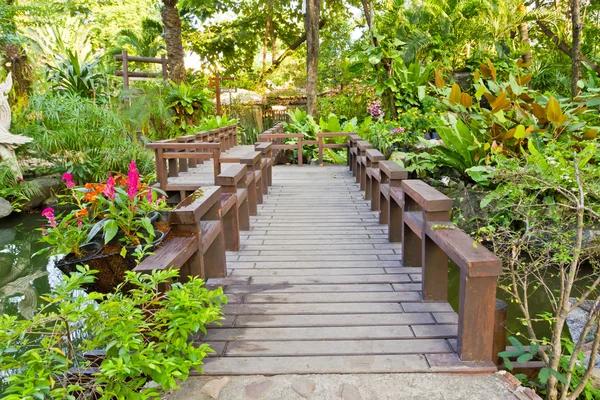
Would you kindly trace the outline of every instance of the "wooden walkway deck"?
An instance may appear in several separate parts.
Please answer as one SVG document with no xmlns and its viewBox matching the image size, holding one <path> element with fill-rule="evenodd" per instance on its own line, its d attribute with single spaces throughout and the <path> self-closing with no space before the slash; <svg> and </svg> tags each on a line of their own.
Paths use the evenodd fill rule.
<svg viewBox="0 0 600 400">
<path fill-rule="evenodd" d="M 273 171 L 273 186 L 252 223 L 251 232 L 241 232 L 242 251 L 227 253 L 229 274 L 227 278 L 210 280 L 208 285 L 223 285 L 229 301 L 224 310 L 226 318 L 221 327 L 211 327 L 205 336 L 197 340 L 209 343 L 217 353 L 205 361 L 204 372 L 209 375 L 339 373 L 441 372 L 484 373 L 496 371 L 494 364 L 485 362 L 462 362 L 456 354 L 457 316 L 448 303 L 423 302 L 420 291 L 421 269 L 401 266 L 400 261 L 401 243 L 387 243 L 387 226 L 378 224 L 378 213 L 372 211 L 351 174 L 344 166 L 276 166 Z"/>
</svg>

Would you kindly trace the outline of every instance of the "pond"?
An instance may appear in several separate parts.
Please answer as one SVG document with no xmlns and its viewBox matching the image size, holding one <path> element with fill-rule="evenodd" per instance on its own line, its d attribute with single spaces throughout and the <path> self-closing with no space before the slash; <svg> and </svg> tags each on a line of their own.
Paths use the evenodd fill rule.
<svg viewBox="0 0 600 400">
<path fill-rule="evenodd" d="M 38 241 L 42 233 L 37 229 L 46 221 L 37 214 L 22 214 L 0 220 L 0 312 L 31 319 L 36 309 L 44 302 L 39 297 L 47 293 L 61 281 L 63 274 L 55 265 L 55 258 L 48 259 L 46 254 L 32 256 L 47 245 Z M 499 289 L 496 296 L 508 303 L 508 328 L 512 335 L 517 332 L 526 335 L 526 328 L 516 319 L 521 315 L 517 304 L 511 303 L 509 298 L 505 292 Z M 460 279 L 457 265 L 451 265 L 449 269 L 449 302 L 456 311 L 458 308 L 458 299 Z M 533 315 L 549 310 L 548 300 L 544 292 L 540 289 L 529 300 Z M 536 331 L 540 337 L 550 337 L 551 332 L 547 323 L 536 325 Z M 579 283 L 580 289 L 584 288 L 584 283 Z M 558 289 L 558 280 L 555 284 Z"/>
<path fill-rule="evenodd" d="M 37 214 L 18 214 L 8 218 L 0 219 L 0 312 L 25 318 L 32 318 L 36 310 L 43 302 L 39 297 L 47 293 L 61 281 L 63 274 L 55 265 L 54 258 L 48 259 L 47 254 L 33 255 L 45 247 L 46 243 L 39 243 L 41 232 L 37 230 L 45 221 Z"/>
</svg>

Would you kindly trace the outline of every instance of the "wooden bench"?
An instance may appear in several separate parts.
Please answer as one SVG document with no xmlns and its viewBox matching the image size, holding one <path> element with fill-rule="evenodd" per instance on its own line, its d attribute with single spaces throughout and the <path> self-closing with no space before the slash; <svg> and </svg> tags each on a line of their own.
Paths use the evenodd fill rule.
<svg viewBox="0 0 600 400">
<path fill-rule="evenodd" d="M 379 164 L 379 200 L 380 210 L 379 223 L 389 225 L 388 230 L 388 238 L 389 242 L 402 242 L 402 219 L 403 197 L 401 186 L 401 182 L 408 178 L 408 172 L 393 161 L 381 161 Z M 396 221 L 400 221 L 400 224 L 389 224 L 391 217 Z M 374 191 L 373 196 L 377 195 Z"/>
<path fill-rule="evenodd" d="M 360 190 L 365 192 L 366 184 L 366 167 L 367 163 L 366 158 L 366 150 L 374 147 L 368 142 L 362 140 L 357 142 L 357 157 L 356 165 L 357 171 L 356 178 L 356 182 L 360 184 Z"/>
<path fill-rule="evenodd" d="M 318 151 L 318 161 L 319 165 L 323 164 L 323 154 L 325 148 L 333 149 L 337 149 L 348 148 L 348 142 L 340 143 L 325 143 L 326 138 L 339 137 L 349 137 L 352 133 L 340 132 L 321 132 L 316 134 L 317 139 Z"/>
<path fill-rule="evenodd" d="M 380 162 L 385 160 L 385 156 L 376 149 L 368 149 L 365 151 L 366 157 L 366 173 L 365 196 L 365 200 L 371 200 L 371 210 L 375 211 L 379 211 L 379 179 L 380 181 L 379 162 Z"/>
<path fill-rule="evenodd" d="M 403 198 L 403 219 L 400 223 L 390 215 L 390 226 L 401 223 L 403 232 L 402 265 L 422 268 L 422 292 L 424 301 L 446 301 L 448 289 L 448 260 L 452 259 L 460 268 L 460 290 L 457 350 L 462 361 L 495 361 L 496 357 L 493 353 L 494 341 L 494 327 L 496 308 L 496 281 L 502 270 L 501 260 L 482 245 L 476 243 L 465 233 L 449 222 L 452 203 L 451 199 L 420 180 L 402 180 L 401 187 Z"/>
<path fill-rule="evenodd" d="M 225 238 L 222 219 L 222 193 L 220 187 L 212 186 L 199 190 L 185 199 L 173 210 L 169 211 L 169 219 L 174 237 L 139 264 L 134 270 L 136 272 L 149 273 L 157 269 L 166 269 L 172 267 L 181 270 L 180 278 L 184 280 L 186 276 L 197 276 L 205 279 L 226 277 L 227 273 L 225 250 Z M 162 290 L 169 290 L 165 286 Z"/>
</svg>

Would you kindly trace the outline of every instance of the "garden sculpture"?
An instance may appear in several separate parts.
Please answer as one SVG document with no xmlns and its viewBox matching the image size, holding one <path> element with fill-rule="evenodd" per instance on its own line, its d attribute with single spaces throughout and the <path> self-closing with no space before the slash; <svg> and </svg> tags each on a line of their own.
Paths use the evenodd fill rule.
<svg viewBox="0 0 600 400">
<path fill-rule="evenodd" d="M 11 123 L 11 110 L 8 101 L 8 94 L 12 87 L 12 77 L 10 72 L 3 83 L 0 83 L 0 161 L 7 161 L 9 166 L 18 178 L 22 178 L 22 174 L 15 154 L 14 149 L 19 146 L 29 142 L 33 139 L 24 136 L 11 134 L 9 130 Z"/>
</svg>

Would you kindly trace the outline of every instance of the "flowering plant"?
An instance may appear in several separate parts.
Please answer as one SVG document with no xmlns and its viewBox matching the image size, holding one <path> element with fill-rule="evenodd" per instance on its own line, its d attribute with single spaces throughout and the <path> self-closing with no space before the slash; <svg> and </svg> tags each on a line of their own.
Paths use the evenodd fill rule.
<svg viewBox="0 0 600 400">
<path fill-rule="evenodd" d="M 102 228 L 105 243 L 109 242 L 115 238 L 120 231 L 123 235 L 119 240 L 125 245 L 135 246 L 153 241 L 156 235 L 149 214 L 153 211 L 166 209 L 166 202 L 164 197 L 158 198 L 158 191 L 142 184 L 138 170 L 134 160 L 132 160 L 126 180 L 122 178 L 118 181 L 111 175 L 102 189 L 102 195 L 98 197 L 98 201 L 103 210 L 103 220 L 98 223 L 91 232 L 95 234 Z"/>
<path fill-rule="evenodd" d="M 48 225 L 41 228 L 42 232 L 42 241 L 50 244 L 51 251 L 56 254 L 66 254 L 73 253 L 77 255 L 81 255 L 80 245 L 83 244 L 88 235 L 89 225 L 88 213 L 86 209 L 74 211 L 61 218 L 59 223 L 54 213 L 56 211 L 52 208 L 47 208 L 42 211 L 42 216 L 48 219 Z"/>
<path fill-rule="evenodd" d="M 374 101 L 368 108 L 368 112 L 375 120 L 379 120 L 383 118 L 385 114 L 384 112 L 380 101 Z"/>
<path fill-rule="evenodd" d="M 151 212 L 167 209 L 164 193 L 142 183 L 135 161 L 132 159 L 127 177 L 110 175 L 105 183 L 87 183 L 82 187 L 77 187 L 70 173 L 65 173 L 62 178 L 69 193 L 63 197 L 61 205 L 69 207 L 71 211 L 63 215 L 55 215 L 55 209 L 46 208 L 41 215 L 48 219 L 48 225 L 42 227 L 42 241 L 51 245 L 49 251 L 53 254 L 69 254 L 82 255 L 80 245 L 91 241 L 102 232 L 105 245 L 113 239 L 121 232 L 120 242 L 125 246 L 132 245 L 136 246 L 144 242 L 151 242 L 156 235 L 150 216 Z"/>
</svg>

